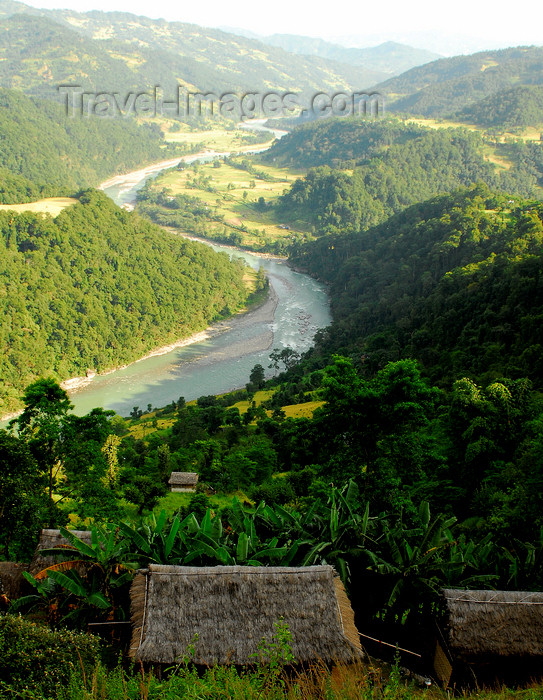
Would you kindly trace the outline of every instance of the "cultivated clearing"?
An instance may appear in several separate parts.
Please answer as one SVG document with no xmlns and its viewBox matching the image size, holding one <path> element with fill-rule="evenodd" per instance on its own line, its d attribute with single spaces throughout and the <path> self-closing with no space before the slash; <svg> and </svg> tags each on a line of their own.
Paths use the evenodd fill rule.
<svg viewBox="0 0 543 700">
<path fill-rule="evenodd" d="M 0 210 L 10 210 L 18 213 L 25 212 L 30 212 L 48 214 L 54 217 L 58 215 L 63 209 L 76 203 L 78 200 L 74 198 L 64 197 L 55 197 L 53 198 L 47 198 L 34 202 L 15 204 L 4 204 L 0 205 Z"/>
<path fill-rule="evenodd" d="M 293 229 L 278 222 L 276 213 L 270 206 L 280 196 L 290 188 L 291 184 L 304 174 L 287 169 L 266 165 L 250 159 L 255 171 L 251 172 L 233 166 L 221 161 L 219 166 L 213 163 L 200 164 L 180 170 L 173 169 L 156 179 L 152 189 L 160 190 L 164 188 L 173 196 L 180 194 L 198 198 L 209 210 L 209 220 L 205 223 L 210 233 L 224 231 L 225 227 L 238 231 L 241 235 L 244 246 L 258 246 L 263 240 L 275 241 L 281 238 L 291 239 L 295 232 L 303 234 L 307 232 L 307 225 L 299 221 Z M 235 158 L 235 162 L 241 162 L 244 158 Z M 220 217 L 221 221 L 212 220 Z"/>
<path fill-rule="evenodd" d="M 165 136 L 165 141 L 173 143 L 180 143 L 192 146 L 201 146 L 206 149 L 217 151 L 239 151 L 262 147 L 273 140 L 271 136 L 267 140 L 263 135 L 261 144 L 254 146 L 254 133 L 246 129 L 226 129 L 196 130 L 192 131 L 185 125 L 181 125 L 180 131 L 168 131 Z"/>
</svg>

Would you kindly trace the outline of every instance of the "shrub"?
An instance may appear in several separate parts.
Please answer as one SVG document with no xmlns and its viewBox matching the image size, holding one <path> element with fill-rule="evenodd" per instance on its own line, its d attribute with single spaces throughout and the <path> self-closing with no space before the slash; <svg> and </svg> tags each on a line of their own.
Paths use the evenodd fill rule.
<svg viewBox="0 0 543 700">
<path fill-rule="evenodd" d="M 6 690 L 16 697 L 31 697 L 31 693 L 39 693 L 45 698 L 56 698 L 59 689 L 67 684 L 74 674 L 91 674 L 99 659 L 101 648 L 99 639 L 91 635 L 65 630 L 52 630 L 45 625 L 36 623 L 19 616 L 6 614 L 0 616 L 0 698 Z"/>
</svg>

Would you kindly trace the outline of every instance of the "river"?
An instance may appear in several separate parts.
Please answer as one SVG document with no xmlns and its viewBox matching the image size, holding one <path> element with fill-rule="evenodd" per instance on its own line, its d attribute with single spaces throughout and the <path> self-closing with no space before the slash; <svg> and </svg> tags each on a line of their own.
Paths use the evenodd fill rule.
<svg viewBox="0 0 543 700">
<path fill-rule="evenodd" d="M 222 393 L 244 386 L 254 365 L 258 363 L 268 370 L 270 351 L 275 348 L 291 347 L 300 353 L 310 348 L 315 331 L 329 324 L 330 315 L 327 295 L 322 285 L 310 277 L 292 270 L 285 261 L 263 257 L 214 244 L 213 249 L 243 258 L 253 269 L 264 268 L 270 282 L 270 297 L 262 307 L 215 325 L 206 334 L 205 339 L 160 355 L 140 360 L 128 366 L 105 375 L 96 376 L 85 386 L 69 392 L 76 413 L 81 415 L 98 406 L 113 410 L 126 417 L 135 405 L 144 410 L 150 403 L 154 407 L 163 406 L 182 396 L 189 400 L 205 395 Z M 118 205 L 132 208 L 137 192 L 149 178 L 154 177 L 165 167 L 171 167 L 180 161 L 209 160 L 220 154 L 205 152 L 149 167 L 106 181 L 101 187 Z M 260 121 L 247 128 L 264 129 Z M 260 151 L 265 149 L 256 147 L 252 151 Z"/>
</svg>

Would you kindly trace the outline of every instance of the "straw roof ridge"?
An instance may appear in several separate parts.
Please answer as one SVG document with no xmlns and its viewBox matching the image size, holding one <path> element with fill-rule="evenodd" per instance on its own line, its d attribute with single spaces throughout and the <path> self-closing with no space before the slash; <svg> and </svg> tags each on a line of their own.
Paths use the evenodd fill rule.
<svg viewBox="0 0 543 700">
<path fill-rule="evenodd" d="M 520 656 L 526 657 L 543 656 L 543 592 L 473 590 L 473 591 L 445 589 L 442 591 L 447 615 L 447 643 L 451 651 L 457 656 L 464 659 L 482 656 Z"/>
<path fill-rule="evenodd" d="M 198 473 L 192 472 L 172 472 L 169 479 L 169 485 L 196 485 L 198 481 Z"/>
<path fill-rule="evenodd" d="M 41 550 L 51 549 L 63 547 L 71 544 L 66 538 L 62 536 L 59 529 L 42 529 L 38 543 L 29 568 L 30 573 L 34 574 L 50 566 L 58 561 L 57 557 L 50 554 L 42 555 Z M 91 531 L 81 530 L 70 530 L 71 533 L 86 543 L 91 544 Z M 66 557 L 73 558 L 73 552 L 67 552 Z"/>
<path fill-rule="evenodd" d="M 133 582 L 131 594 L 133 633 L 130 656 L 143 662 L 172 664 L 186 657 L 189 646 L 194 646 L 194 662 L 201 665 L 254 663 L 259 644 L 263 638 L 270 642 L 276 633 L 275 623 L 283 618 L 292 636 L 291 648 L 295 659 L 300 662 L 313 660 L 350 662 L 361 657 L 362 653 L 353 613 L 340 580 L 331 566 L 295 567 L 258 567 L 238 566 L 192 567 L 150 565 L 148 569 L 139 571 Z"/>
</svg>

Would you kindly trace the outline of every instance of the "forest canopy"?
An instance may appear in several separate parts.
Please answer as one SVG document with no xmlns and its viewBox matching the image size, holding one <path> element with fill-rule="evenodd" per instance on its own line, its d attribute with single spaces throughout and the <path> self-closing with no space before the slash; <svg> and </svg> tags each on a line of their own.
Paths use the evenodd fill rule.
<svg viewBox="0 0 543 700">
<path fill-rule="evenodd" d="M 29 98 L 14 90 L 0 90 L 0 168 L 9 169 L 12 177 L 19 175 L 31 181 L 48 192 L 55 188 L 55 194 L 73 191 L 82 186 L 92 186 L 109 176 L 149 162 L 164 159 L 168 153 L 162 148 L 163 136 L 157 125 L 139 125 L 129 119 L 111 119 L 67 116 L 63 107 L 54 102 Z M 4 199 L 4 203 L 16 203 L 24 200 Z M 0 187 L 6 176 L 4 172 L 0 172 Z"/>
<path fill-rule="evenodd" d="M 78 203 L 65 209 L 55 218 L 29 213 L 0 212 L 0 274 L 2 294 L 0 298 L 1 377 L 0 410 L 7 411 L 17 406 L 20 389 L 38 376 L 50 376 L 60 379 L 84 375 L 88 369 L 100 371 L 134 360 L 154 348 L 203 329 L 211 322 L 240 308 L 246 300 L 247 292 L 243 282 L 243 264 L 200 244 L 168 234 L 136 215 L 121 210 L 103 193 L 89 189 L 81 195 Z"/>
<path fill-rule="evenodd" d="M 541 319 L 543 312 L 543 290 L 541 272 L 543 261 L 543 204 L 494 193 L 483 185 L 463 189 L 414 205 L 380 225 L 357 234 L 327 236 L 296 249 L 292 256 L 292 262 L 329 283 L 334 323 L 321 333 L 316 348 L 325 353 L 339 352 L 356 355 L 370 374 L 390 362 L 407 356 L 419 359 L 432 379 L 447 384 L 464 375 L 487 381 L 498 376 L 529 377 L 538 387 L 543 384 Z"/>
</svg>

